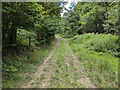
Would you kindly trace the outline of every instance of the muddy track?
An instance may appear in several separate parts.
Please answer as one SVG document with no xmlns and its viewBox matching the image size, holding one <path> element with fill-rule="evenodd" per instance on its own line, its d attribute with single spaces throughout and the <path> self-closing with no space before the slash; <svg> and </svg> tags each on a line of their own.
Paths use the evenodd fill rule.
<svg viewBox="0 0 120 90">
<path fill-rule="evenodd" d="M 41 74 L 43 74 L 45 68 L 49 65 L 49 61 L 51 58 L 55 50 L 59 44 L 59 38 L 55 38 L 57 39 L 57 43 L 53 50 L 51 51 L 47 58 L 45 58 L 43 64 L 40 66 L 39 66 L 37 70 L 34 74 L 33 76 L 32 74 L 32 78 L 33 78 L 30 82 L 23 86 L 21 87 L 23 88 L 27 88 L 34 87 L 36 84 L 36 80 L 40 78 Z"/>
</svg>

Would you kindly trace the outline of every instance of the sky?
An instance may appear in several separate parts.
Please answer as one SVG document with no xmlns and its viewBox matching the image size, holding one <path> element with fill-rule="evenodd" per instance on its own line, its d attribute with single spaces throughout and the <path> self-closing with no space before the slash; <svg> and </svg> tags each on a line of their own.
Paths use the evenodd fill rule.
<svg viewBox="0 0 120 90">
<path fill-rule="evenodd" d="M 64 0 L 68 2 L 65 6 L 66 9 L 69 9 L 70 5 L 71 2 L 75 2 L 77 5 L 78 1 L 79 0 Z M 62 18 L 63 17 L 64 13 L 68 11 L 64 10 L 63 11 L 61 14 Z"/>
</svg>

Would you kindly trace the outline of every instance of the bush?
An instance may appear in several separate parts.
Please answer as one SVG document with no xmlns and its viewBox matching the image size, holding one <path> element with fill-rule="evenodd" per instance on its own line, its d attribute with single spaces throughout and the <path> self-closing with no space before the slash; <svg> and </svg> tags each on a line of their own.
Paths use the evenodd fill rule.
<svg viewBox="0 0 120 90">
<path fill-rule="evenodd" d="M 114 56 L 115 55 L 117 55 L 119 51 L 117 51 L 118 47 L 118 37 L 114 35 L 106 34 L 97 34 L 92 33 L 88 34 L 78 35 L 73 38 L 68 39 L 69 44 L 75 54 L 80 61 L 83 65 L 91 79 L 97 87 L 108 88 L 118 87 L 118 62 L 119 58 Z"/>
<path fill-rule="evenodd" d="M 83 44 L 85 48 L 87 48 L 91 50 L 93 50 L 99 52 L 106 52 L 117 56 L 118 55 L 118 51 L 117 51 L 119 47 L 118 42 L 117 44 L 118 40 L 118 36 L 109 34 L 100 34 L 88 33 L 90 34 L 77 35 L 73 37 L 75 38 L 71 38 L 71 42 L 74 42 Z"/>
<path fill-rule="evenodd" d="M 7 56 L 12 58 L 11 59 L 7 59 L 7 61 L 3 61 L 2 66 L 3 74 L 5 79 L 6 78 L 11 77 L 13 73 L 15 73 L 18 69 L 18 68 L 22 66 L 22 63 L 20 61 L 21 58 L 16 58 L 11 56 L 11 55 Z"/>
</svg>

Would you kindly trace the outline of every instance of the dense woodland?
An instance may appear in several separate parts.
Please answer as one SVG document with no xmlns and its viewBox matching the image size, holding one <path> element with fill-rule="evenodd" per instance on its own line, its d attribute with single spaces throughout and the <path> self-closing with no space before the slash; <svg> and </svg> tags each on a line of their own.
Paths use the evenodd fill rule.
<svg viewBox="0 0 120 90">
<path fill-rule="evenodd" d="M 100 78 L 95 81 L 96 79 L 92 78 L 93 82 L 95 82 L 98 87 L 113 87 L 117 87 L 118 79 L 117 81 L 118 75 L 118 60 L 120 57 L 120 32 L 119 34 L 120 26 L 119 13 L 120 11 L 118 2 L 78 2 L 77 5 L 72 1 L 70 9 L 66 9 L 64 6 L 68 3 L 64 2 L 3 2 L 2 5 L 2 49 L 3 53 L 2 57 L 3 83 L 3 87 L 17 87 L 16 82 L 19 81 L 18 76 L 19 72 L 26 73 L 28 69 L 32 65 L 37 66 L 39 62 L 41 66 L 44 57 L 46 57 L 55 45 L 56 41 L 56 33 L 60 37 L 65 38 L 75 54 L 84 64 L 85 68 L 92 70 L 90 74 L 92 76 L 94 75 L 95 78 Z M 67 11 L 62 18 L 61 14 L 64 8 Z M 21 82 L 25 82 L 30 79 L 26 79 Z M 94 71 L 98 73 L 94 74 Z M 14 82 L 14 80 L 18 80 L 18 81 Z M 112 82 L 113 84 L 109 83 L 108 82 Z M 90 61 L 93 60 L 93 62 Z M 96 70 L 93 69 L 96 68 Z M 13 85 L 10 84 L 13 83 Z M 22 84 L 24 83 L 19 83 Z"/>
<path fill-rule="evenodd" d="M 60 24 L 63 24 L 64 26 L 62 31 L 66 34 L 68 33 L 68 35 L 74 34 L 73 35 L 73 36 L 77 34 L 90 33 L 94 32 L 95 33 L 104 33 L 109 34 L 107 33 L 113 34 L 117 34 L 118 32 L 118 3 L 112 2 L 113 3 L 105 2 L 100 3 L 102 2 L 97 3 L 93 2 L 88 3 L 82 2 L 83 3 L 79 3 L 75 6 L 74 11 L 68 11 L 70 12 L 65 14 L 65 18 L 68 21 Z M 64 21 L 64 18 L 62 18 L 61 23 L 63 19 Z"/>
<path fill-rule="evenodd" d="M 31 3 L 27 3 L 21 2 L 23 3 L 17 2 L 14 2 L 10 3 L 2 3 L 2 12 L 3 20 L 2 18 L 3 26 L 3 37 L 2 35 L 3 43 L 3 48 L 6 45 L 13 44 L 17 43 L 17 36 L 18 38 L 20 33 L 23 29 L 27 31 L 35 32 L 37 37 L 36 40 L 39 42 L 43 43 L 48 42 L 53 38 L 54 38 L 55 31 L 58 24 L 56 23 L 58 22 L 60 17 L 60 13 L 62 9 L 63 8 L 58 6 L 60 6 L 60 3 L 41 3 L 43 2 L 38 3 L 34 3 L 30 2 Z"/>
</svg>

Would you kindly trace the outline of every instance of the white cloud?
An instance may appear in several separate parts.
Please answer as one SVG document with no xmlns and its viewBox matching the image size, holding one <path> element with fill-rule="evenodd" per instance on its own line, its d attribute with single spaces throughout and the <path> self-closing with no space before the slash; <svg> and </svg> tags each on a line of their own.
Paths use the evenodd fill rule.
<svg viewBox="0 0 120 90">
<path fill-rule="evenodd" d="M 72 0 L 64 0 L 68 2 L 65 6 L 66 9 L 69 9 L 71 1 Z M 62 18 L 64 14 L 64 13 L 68 11 L 64 10 L 63 11 L 61 14 Z"/>
<path fill-rule="evenodd" d="M 71 2 L 75 2 L 77 5 L 78 1 L 79 0 L 64 0 L 68 2 L 65 6 L 66 9 L 69 9 L 70 5 Z M 63 11 L 61 14 L 62 18 L 63 17 L 64 13 L 68 11 L 64 10 Z"/>
<path fill-rule="evenodd" d="M 73 0 L 68 0 L 68 5 L 67 3 L 65 7 L 68 9 L 69 9 L 70 5 L 70 4 L 72 1 Z"/>
<path fill-rule="evenodd" d="M 76 5 L 77 4 L 79 0 L 75 0 Z"/>
</svg>

